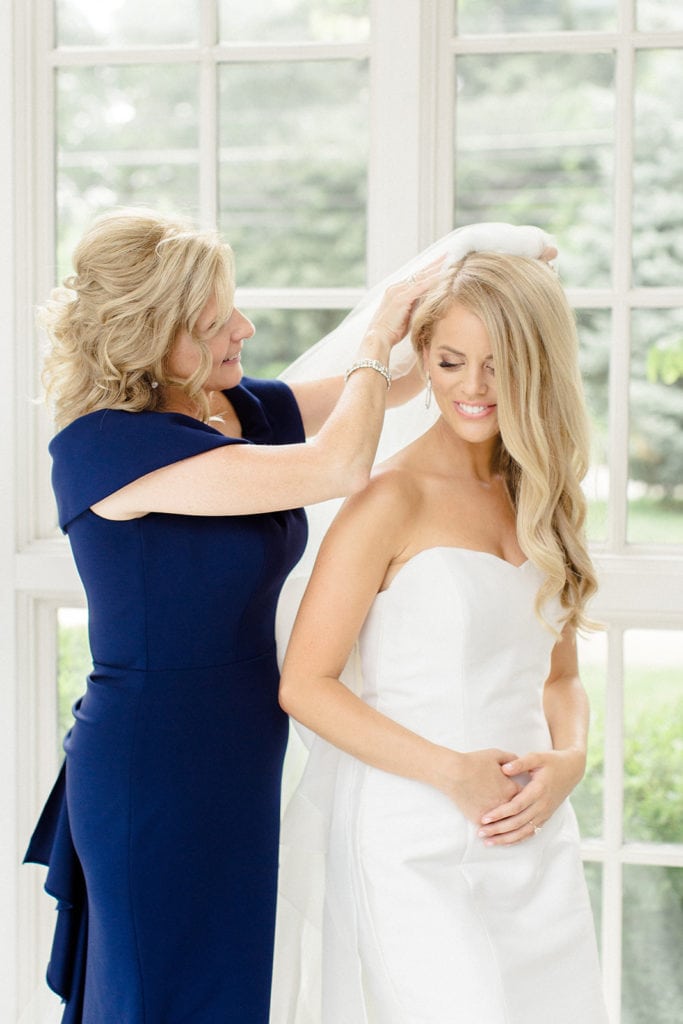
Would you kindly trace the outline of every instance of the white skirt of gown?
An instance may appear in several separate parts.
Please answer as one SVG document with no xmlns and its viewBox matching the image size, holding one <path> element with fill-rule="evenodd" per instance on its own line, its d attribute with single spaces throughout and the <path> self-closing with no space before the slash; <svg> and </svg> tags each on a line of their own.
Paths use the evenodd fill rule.
<svg viewBox="0 0 683 1024">
<path fill-rule="evenodd" d="M 574 812 L 567 801 L 533 838 L 511 847 L 487 847 L 450 799 L 429 786 L 376 770 L 315 738 L 303 774 L 284 817 L 271 1024 L 606 1024 L 593 922 L 579 852 L 579 838 Z M 465 751 L 496 746 L 519 754 L 552 746 L 542 707 L 543 682 L 548 674 L 553 638 L 534 615 L 534 599 L 542 577 L 529 561 L 518 568 L 488 553 L 440 546 L 422 552 L 409 561 L 374 602 L 359 640 L 360 694 L 370 705 L 434 742 Z"/>
</svg>

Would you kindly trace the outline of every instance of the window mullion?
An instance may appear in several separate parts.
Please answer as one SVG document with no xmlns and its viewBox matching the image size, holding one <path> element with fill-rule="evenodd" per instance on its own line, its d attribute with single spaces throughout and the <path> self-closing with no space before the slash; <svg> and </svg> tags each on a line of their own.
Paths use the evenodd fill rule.
<svg viewBox="0 0 683 1024">
<path fill-rule="evenodd" d="M 50 110 L 52 93 L 52 74 L 44 58 L 52 39 L 50 16 L 38 18 L 37 6 L 45 6 L 44 0 L 38 0 L 20 11 L 15 6 L 15 113 L 13 141 L 17 196 L 11 220 L 15 223 L 13 258 L 16 320 L 14 337 L 23 339 L 23 343 L 15 346 L 13 356 L 16 361 L 16 464 L 24 468 L 17 478 L 16 540 L 20 549 L 42 532 L 52 504 L 38 482 L 45 464 L 40 455 L 47 445 L 42 412 L 32 402 L 40 394 L 38 362 L 34 344 L 35 326 L 33 313 L 38 296 L 45 296 L 53 284 L 52 242 L 54 237 L 52 208 L 53 184 L 53 121 Z"/>
<path fill-rule="evenodd" d="M 613 268 L 613 283 L 615 294 L 612 328 L 612 349 L 610 365 L 609 430 L 610 487 L 608 503 L 608 535 L 611 548 L 614 552 L 623 552 L 626 542 L 628 466 L 630 353 L 631 321 L 629 302 L 632 273 L 632 207 L 633 199 L 632 174 L 615 173 Z M 615 169 L 633 166 L 634 63 L 635 53 L 629 40 L 623 38 L 616 52 Z"/>
<path fill-rule="evenodd" d="M 332 309 L 347 310 L 353 308 L 363 297 L 365 293 L 364 289 L 352 288 L 267 288 L 237 287 L 237 304 L 242 307 L 252 309 L 266 309 L 270 308 L 304 310 Z"/>
<path fill-rule="evenodd" d="M 423 32 L 420 50 L 421 107 L 420 116 L 418 182 L 419 210 L 419 244 L 421 249 L 453 228 L 454 192 L 453 176 L 450 170 L 453 164 L 455 123 L 455 62 L 452 50 L 452 40 L 454 29 L 454 10 L 451 4 L 436 4 L 428 8 L 423 17 Z"/>
<path fill-rule="evenodd" d="M 24 185 L 24 226 L 17 239 L 17 258 L 20 265 L 26 268 L 20 303 L 22 322 L 17 336 L 33 339 L 37 332 L 34 314 L 37 305 L 44 301 L 55 284 L 56 178 L 56 72 L 51 59 L 55 51 L 54 5 L 46 0 L 32 0 L 33 16 L 30 20 L 31 42 L 27 51 L 27 61 L 24 106 L 28 134 L 22 144 L 25 162 Z M 18 391 L 26 400 L 18 410 L 18 463 L 32 467 L 25 475 L 20 495 L 19 526 L 19 548 L 23 548 L 35 538 L 49 536 L 54 532 L 54 501 L 48 487 L 50 461 L 47 448 L 52 432 L 52 425 L 46 408 L 32 403 L 42 392 L 40 381 L 40 353 L 43 345 L 25 344 L 17 348 L 21 386 Z"/>
<path fill-rule="evenodd" d="M 18 801 L 17 784 L 21 771 L 17 733 L 18 699 L 16 687 L 10 682 L 16 678 L 16 621 L 13 578 L 15 535 L 16 482 L 15 461 L 15 401 L 20 389 L 15 373 L 15 338 L 18 334 L 18 299 L 16 286 L 19 274 L 14 246 L 21 227 L 21 212 L 14 201 L 21 170 L 15 149 L 18 130 L 15 117 L 19 95 L 19 30 L 20 16 L 14 26 L 11 5 L 0 5 L 0 122 L 7 127 L 4 144 L 0 150 L 0 221 L 4 226 L 4 243 L 0 252 L 0 305 L 3 327 L 3 372 L 0 382 L 0 457 L 4 483 L 0 491 L 0 515 L 3 529 L 0 539 L 0 670 L 3 683 L 3 712 L 0 721 L 0 799 L 3 841 L 0 845 L 0 872 L 6 881 L 0 893 L 0 918 L 3 924 L 0 946 L 0 1018 L 8 1021 L 16 1019 L 18 1006 L 17 975 L 19 968 L 18 945 L 16 938 L 18 911 L 17 889 L 19 870 L 17 861 L 18 843 L 15 828 Z"/>
<path fill-rule="evenodd" d="M 214 52 L 218 38 L 218 23 L 217 0 L 201 0 L 200 40 L 201 50 L 199 70 L 200 77 L 199 94 L 199 220 L 206 227 L 215 227 L 218 220 L 218 168 L 219 162 L 218 139 L 218 66 Z"/>
<path fill-rule="evenodd" d="M 422 5 L 411 0 L 397 0 L 393 6 L 379 0 L 371 2 L 370 141 L 368 192 L 367 282 L 370 286 L 412 257 L 420 248 L 420 216 L 417 185 L 420 169 L 420 48 L 413 43 L 422 37 Z"/>
<path fill-rule="evenodd" d="M 605 717 L 604 821 L 605 860 L 603 865 L 602 918 L 602 960 L 605 995 L 611 1019 L 619 1021 L 621 1002 L 621 972 L 622 954 L 621 931 L 623 895 L 621 852 L 623 833 L 623 629 L 611 628 L 608 637 L 608 663 Z"/>
</svg>

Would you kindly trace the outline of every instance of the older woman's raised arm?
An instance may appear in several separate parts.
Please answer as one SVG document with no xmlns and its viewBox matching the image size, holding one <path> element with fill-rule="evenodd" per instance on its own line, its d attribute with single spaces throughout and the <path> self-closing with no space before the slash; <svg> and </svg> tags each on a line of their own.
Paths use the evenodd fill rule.
<svg viewBox="0 0 683 1024">
<path fill-rule="evenodd" d="M 442 264 L 440 259 L 415 277 L 391 286 L 371 322 L 356 355 L 349 364 L 366 364 L 351 373 L 332 411 L 311 443 L 276 446 L 233 444 L 165 466 L 130 483 L 92 507 L 98 515 L 115 521 L 139 517 L 152 512 L 195 515 L 253 514 L 292 508 L 354 493 L 367 484 L 382 425 L 389 384 L 380 368 L 388 366 L 391 348 L 406 334 L 414 302 L 436 282 Z"/>
</svg>

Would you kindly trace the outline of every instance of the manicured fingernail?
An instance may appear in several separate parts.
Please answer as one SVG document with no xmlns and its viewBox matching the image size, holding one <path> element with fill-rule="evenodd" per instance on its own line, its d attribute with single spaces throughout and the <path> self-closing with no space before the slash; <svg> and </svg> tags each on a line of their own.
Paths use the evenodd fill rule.
<svg viewBox="0 0 683 1024">
<path fill-rule="evenodd" d="M 490 817 L 486 817 L 482 818 L 482 824 L 489 824 L 491 821 Z"/>
<path fill-rule="evenodd" d="M 487 831 L 486 833 L 485 829 L 480 829 L 478 833 L 478 836 L 483 838 L 487 836 Z"/>
</svg>

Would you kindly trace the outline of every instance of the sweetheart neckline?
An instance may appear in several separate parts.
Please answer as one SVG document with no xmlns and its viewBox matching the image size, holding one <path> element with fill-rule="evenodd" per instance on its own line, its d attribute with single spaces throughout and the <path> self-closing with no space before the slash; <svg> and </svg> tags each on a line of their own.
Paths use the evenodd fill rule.
<svg viewBox="0 0 683 1024">
<path fill-rule="evenodd" d="M 392 588 L 395 582 L 409 565 L 424 555 L 436 552 L 456 552 L 471 555 L 484 556 L 516 572 L 522 570 L 527 566 L 532 564 L 528 558 L 518 565 L 488 551 L 477 549 L 470 549 L 462 546 L 448 545 L 435 545 L 421 550 L 405 561 L 398 570 L 387 587 L 379 592 L 377 596 L 388 593 Z"/>
</svg>

